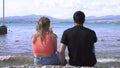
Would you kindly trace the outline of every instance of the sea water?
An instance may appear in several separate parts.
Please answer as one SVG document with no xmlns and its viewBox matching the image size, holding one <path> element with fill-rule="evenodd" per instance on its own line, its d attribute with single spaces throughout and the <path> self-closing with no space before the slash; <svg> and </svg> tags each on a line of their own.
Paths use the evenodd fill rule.
<svg viewBox="0 0 120 68">
<path fill-rule="evenodd" d="M 33 57 L 31 45 L 31 38 L 32 34 L 36 33 L 36 22 L 30 23 L 32 22 L 25 22 L 20 23 L 16 22 L 17 23 L 6 23 L 7 29 L 8 29 L 8 33 L 5 35 L 0 35 L 0 62 L 4 63 L 3 62 L 3 61 L 12 59 L 12 60 L 14 59 L 16 63 L 18 59 L 20 59 L 25 58 L 26 60 L 26 56 L 30 59 L 28 60 L 34 61 L 30 58 Z M 95 44 L 95 48 L 97 59 L 100 62 L 110 62 L 115 61 L 113 62 L 119 61 L 120 63 L 120 22 L 99 22 L 101 23 L 97 22 L 85 22 L 84 26 L 91 29 L 95 31 L 97 36 L 98 40 Z M 58 37 L 57 42 L 57 49 L 59 49 L 60 39 L 61 41 L 62 34 L 64 31 L 65 30 L 69 28 L 74 26 L 73 23 L 74 22 L 55 22 L 57 23 L 52 22 L 51 25 L 51 29 L 52 27 L 54 34 L 55 32 Z M 0 24 L 1 26 L 1 22 Z M 67 50 L 66 51 L 67 53 Z"/>
</svg>

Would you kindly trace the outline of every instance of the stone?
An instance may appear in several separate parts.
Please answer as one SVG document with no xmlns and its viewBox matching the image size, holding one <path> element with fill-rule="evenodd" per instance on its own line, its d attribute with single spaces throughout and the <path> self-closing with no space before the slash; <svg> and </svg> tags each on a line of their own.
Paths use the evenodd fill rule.
<svg viewBox="0 0 120 68">
<path fill-rule="evenodd" d="M 7 34 L 7 28 L 4 24 L 3 26 L 0 26 L 0 35 L 5 34 Z"/>
</svg>

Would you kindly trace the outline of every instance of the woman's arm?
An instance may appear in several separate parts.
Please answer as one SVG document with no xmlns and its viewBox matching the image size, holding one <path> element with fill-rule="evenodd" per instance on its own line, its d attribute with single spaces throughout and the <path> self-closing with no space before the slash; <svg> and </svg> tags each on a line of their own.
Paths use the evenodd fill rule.
<svg viewBox="0 0 120 68">
<path fill-rule="evenodd" d="M 57 35 L 53 33 L 53 39 L 54 43 L 55 51 L 57 51 Z"/>
<path fill-rule="evenodd" d="M 57 51 L 57 35 L 54 33 L 53 32 L 52 28 L 49 28 L 49 32 L 52 33 L 53 38 L 52 36 L 52 38 L 54 43 L 55 51 Z"/>
</svg>

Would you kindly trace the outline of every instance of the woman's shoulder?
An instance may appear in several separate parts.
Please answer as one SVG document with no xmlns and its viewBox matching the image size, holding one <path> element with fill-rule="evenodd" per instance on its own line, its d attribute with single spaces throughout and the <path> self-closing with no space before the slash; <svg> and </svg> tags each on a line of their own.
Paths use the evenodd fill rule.
<svg viewBox="0 0 120 68">
<path fill-rule="evenodd" d="M 34 36 L 39 36 L 39 33 L 35 33 L 35 34 L 32 35 Z"/>
<path fill-rule="evenodd" d="M 57 38 L 57 35 L 54 33 L 52 33 L 53 37 L 56 38 Z"/>
<path fill-rule="evenodd" d="M 52 32 L 50 32 L 47 34 L 53 37 L 57 38 L 57 35 L 54 33 Z"/>
<path fill-rule="evenodd" d="M 57 39 L 57 35 L 54 33 L 49 33 L 46 35 L 46 39 L 53 39 L 50 41 L 55 40 Z"/>
<path fill-rule="evenodd" d="M 35 42 L 37 37 L 40 35 L 38 33 L 34 33 L 36 34 L 33 34 L 31 40 L 32 38 L 32 42 Z"/>
</svg>

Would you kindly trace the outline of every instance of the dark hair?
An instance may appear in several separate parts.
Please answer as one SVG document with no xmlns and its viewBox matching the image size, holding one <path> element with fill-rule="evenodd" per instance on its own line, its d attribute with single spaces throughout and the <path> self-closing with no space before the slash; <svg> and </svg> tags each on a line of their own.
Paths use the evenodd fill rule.
<svg viewBox="0 0 120 68">
<path fill-rule="evenodd" d="M 76 11 L 73 16 L 73 20 L 78 24 L 83 24 L 85 20 L 85 16 L 84 12 L 80 11 Z"/>
</svg>

